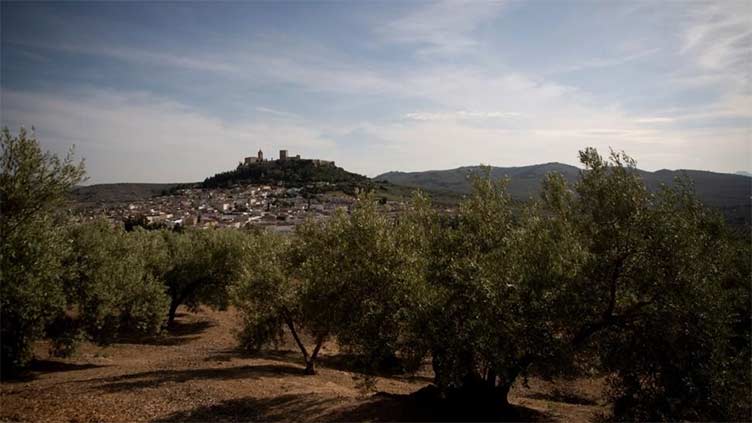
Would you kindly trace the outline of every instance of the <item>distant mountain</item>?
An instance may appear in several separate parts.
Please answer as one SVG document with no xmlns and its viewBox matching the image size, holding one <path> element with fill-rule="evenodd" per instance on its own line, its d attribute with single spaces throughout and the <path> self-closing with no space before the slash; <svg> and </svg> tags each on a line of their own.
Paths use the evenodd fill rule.
<svg viewBox="0 0 752 423">
<path fill-rule="evenodd" d="M 738 171 L 734 174 L 738 175 L 750 177 L 752 177 L 752 173 L 745 171 Z"/>
<path fill-rule="evenodd" d="M 663 184 L 671 185 L 676 178 L 685 175 L 693 181 L 697 195 L 705 205 L 721 209 L 731 222 L 750 223 L 752 210 L 752 178 L 746 176 L 694 170 L 664 170 L 653 172 L 639 171 L 648 188 L 654 192 Z M 516 167 L 491 167 L 491 178 L 510 177 L 508 189 L 512 198 L 525 201 L 539 192 L 543 178 L 548 172 L 559 172 L 572 184 L 579 178 L 580 168 L 560 163 L 547 163 L 535 165 Z M 388 172 L 375 177 L 374 180 L 389 182 L 393 184 L 420 188 L 430 190 L 443 190 L 466 194 L 470 192 L 471 186 L 468 178 L 470 174 L 479 170 L 479 165 L 447 170 L 416 172 Z"/>
<path fill-rule="evenodd" d="M 385 181 L 398 185 L 410 186 L 430 190 L 450 191 L 465 194 L 470 192 L 471 186 L 469 179 L 469 175 L 480 170 L 480 166 L 470 166 L 447 170 L 416 172 L 389 172 L 375 177 L 374 180 Z M 569 181 L 574 181 L 578 178 L 580 170 L 574 166 L 558 163 L 548 163 L 521 167 L 490 167 L 491 177 L 495 179 L 510 177 L 509 191 L 513 198 L 524 200 L 534 195 L 539 191 L 543 178 L 547 173 L 554 172 L 560 173 Z"/>
<path fill-rule="evenodd" d="M 303 159 L 269 161 L 247 165 L 241 164 L 234 170 L 220 173 L 205 179 L 201 186 L 205 188 L 214 188 L 246 183 L 251 184 L 262 184 L 267 183 L 284 184 L 288 186 L 299 186 L 311 183 L 324 182 L 334 184 L 347 183 L 354 184 L 368 182 L 368 177 L 349 172 L 339 167 L 335 166 L 333 162 Z"/>
</svg>

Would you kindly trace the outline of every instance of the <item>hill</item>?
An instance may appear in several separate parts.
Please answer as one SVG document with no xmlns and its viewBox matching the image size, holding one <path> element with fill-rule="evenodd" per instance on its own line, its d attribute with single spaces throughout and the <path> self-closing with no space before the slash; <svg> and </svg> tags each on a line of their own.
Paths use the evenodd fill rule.
<svg viewBox="0 0 752 423">
<path fill-rule="evenodd" d="M 299 186 L 307 184 L 320 182 L 332 184 L 361 184 L 369 181 L 368 177 L 349 172 L 329 162 L 325 163 L 314 160 L 299 159 L 295 160 L 270 161 L 248 165 L 239 165 L 235 170 L 219 173 L 204 180 L 201 187 L 208 188 L 226 187 L 236 184 L 261 184 L 270 183 L 283 184 L 287 186 Z"/>
<path fill-rule="evenodd" d="M 668 170 L 664 169 L 655 172 L 639 171 L 648 188 L 652 191 L 658 190 L 661 184 L 672 185 L 677 177 L 685 175 L 693 181 L 697 195 L 705 205 L 720 209 L 731 223 L 750 223 L 752 208 L 752 178 L 746 176 L 694 170 Z M 470 192 L 471 186 L 468 176 L 480 170 L 479 165 L 454 169 L 417 172 L 388 172 L 373 178 L 378 181 L 430 190 L 448 191 L 465 194 Z M 524 201 L 538 193 L 544 176 L 551 172 L 557 172 L 563 175 L 570 183 L 574 183 L 578 178 L 581 170 L 576 167 L 559 163 L 547 163 L 520 167 L 491 167 L 491 178 L 510 177 L 508 189 L 513 199 Z"/>
<path fill-rule="evenodd" d="M 70 194 L 71 200 L 78 205 L 93 205 L 103 203 L 120 203 L 137 201 L 160 195 L 181 184 L 173 183 L 112 183 L 110 184 L 99 184 L 87 186 L 79 186 L 74 188 Z"/>
<path fill-rule="evenodd" d="M 447 191 L 465 194 L 471 192 L 471 185 L 468 176 L 473 173 L 480 171 L 480 166 L 468 166 L 454 169 L 419 172 L 389 172 L 375 177 L 374 180 L 390 182 L 394 184 L 415 187 L 428 190 Z M 538 192 L 544 176 L 550 172 L 559 172 L 569 181 L 575 181 L 579 174 L 579 168 L 559 163 L 547 163 L 520 167 L 490 167 L 491 178 L 497 179 L 507 177 L 511 178 L 508 188 L 511 196 L 516 199 L 524 200 Z"/>
</svg>

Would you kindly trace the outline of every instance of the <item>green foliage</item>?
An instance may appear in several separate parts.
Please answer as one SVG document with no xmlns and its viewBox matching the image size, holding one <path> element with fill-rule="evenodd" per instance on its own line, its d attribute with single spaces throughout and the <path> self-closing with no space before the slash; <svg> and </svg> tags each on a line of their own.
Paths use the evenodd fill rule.
<svg viewBox="0 0 752 423">
<path fill-rule="evenodd" d="M 167 258 L 162 277 L 167 287 L 167 292 L 171 299 L 167 322 L 172 323 L 178 306 L 184 304 L 194 308 L 201 304 L 205 304 L 221 309 L 228 305 L 228 287 L 242 276 L 249 247 L 248 242 L 249 238 L 246 233 L 230 229 L 218 229 L 214 230 L 187 230 L 181 233 L 165 231 L 160 232 L 166 243 Z"/>
<path fill-rule="evenodd" d="M 12 371 L 27 364 L 32 355 L 32 342 L 42 337 L 47 324 L 64 313 L 66 302 L 61 277 L 65 272 L 62 262 L 62 257 L 68 247 L 62 232 L 52 221 L 51 216 L 38 216 L 31 221 L 16 225 L 15 229 L 2 236 L 1 258 L 2 279 L 1 308 L 2 358 L 3 372 Z"/>
<path fill-rule="evenodd" d="M 360 199 L 351 214 L 340 213 L 326 222 L 310 222 L 298 228 L 292 268 L 296 270 L 296 276 L 304 282 L 301 294 L 301 307 L 308 328 L 314 334 L 322 336 L 336 336 L 341 345 L 349 347 L 357 353 L 368 354 L 371 362 L 378 365 L 393 358 L 396 351 L 403 349 L 401 335 L 411 320 L 406 315 L 419 298 L 416 294 L 423 276 L 423 264 L 419 249 L 415 248 L 419 240 L 412 238 L 417 233 L 411 230 L 409 221 L 397 222 L 377 212 L 373 196 L 365 196 Z"/>
<path fill-rule="evenodd" d="M 582 200 L 592 200 L 583 217 L 595 220 L 597 215 L 618 217 L 599 226 L 609 233 L 590 246 L 602 258 L 599 266 L 592 265 L 600 279 L 610 281 L 611 297 L 608 308 L 611 313 L 600 318 L 618 330 L 609 330 L 594 339 L 605 369 L 613 374 L 614 417 L 620 420 L 734 420 L 749 416 L 750 375 L 749 334 L 749 264 L 734 263 L 734 256 L 738 253 L 719 215 L 710 212 L 697 201 L 691 185 L 686 181 L 678 181 L 671 189 L 665 188 L 654 196 L 632 196 L 630 213 L 620 214 L 619 192 L 604 186 Z M 593 157 L 586 164 L 596 167 L 600 165 L 599 158 Z M 628 178 L 612 169 L 610 178 Z M 585 175 L 583 186 L 591 175 Z M 610 266 L 602 264 L 610 259 Z"/>
<path fill-rule="evenodd" d="M 259 233 L 254 235 L 250 254 L 246 255 L 246 265 L 243 276 L 231 289 L 231 299 L 243 316 L 243 327 L 239 335 L 241 346 L 248 351 L 255 352 L 270 344 L 277 344 L 282 338 L 286 326 L 302 353 L 307 374 L 315 374 L 315 361 L 327 334 L 321 332 L 315 333 L 316 345 L 310 353 L 300 331 L 307 328 L 309 332 L 315 332 L 315 327 L 308 325 L 316 319 L 303 308 L 306 281 L 292 277 L 289 240 L 269 233 Z"/>
<path fill-rule="evenodd" d="M 254 353 L 267 345 L 276 344 L 281 340 L 287 319 L 298 321 L 298 284 L 288 276 L 287 250 L 289 246 L 289 240 L 269 233 L 263 233 L 253 236 L 250 242 L 243 275 L 230 289 L 230 298 L 243 316 L 243 327 L 239 335 L 242 348 Z"/>
<path fill-rule="evenodd" d="M 407 337 L 431 356 L 437 385 L 448 394 L 472 392 L 470 400 L 484 401 L 489 397 L 496 397 L 503 403 L 510 388 L 518 376 L 525 373 L 531 364 L 550 358 L 568 345 L 567 339 L 561 336 L 571 317 L 567 310 L 555 308 L 563 299 L 585 256 L 571 230 L 544 205 L 532 205 L 518 221 L 513 217 L 511 201 L 505 189 L 506 181 L 493 182 L 487 175 L 473 178 L 474 193 L 461 203 L 458 213 L 453 217 L 437 218 L 423 212 L 422 225 L 428 241 L 424 249 L 429 265 L 423 267 L 427 272 L 420 297 L 424 299 L 418 313 L 412 313 L 414 327 Z M 543 191 L 549 197 L 563 203 L 569 200 L 560 178 L 553 178 Z"/>
<path fill-rule="evenodd" d="M 73 149 L 63 160 L 49 152 L 43 152 L 33 134 L 29 135 L 23 127 L 15 138 L 6 126 L 2 131 L 2 155 L 0 162 L 2 169 L 0 184 L 2 188 L 0 205 L 4 234 L 20 229 L 17 227 L 35 219 L 42 215 L 54 212 L 65 205 L 67 194 L 73 186 L 84 179 L 83 161 L 77 164 L 73 163 Z"/>
<path fill-rule="evenodd" d="M 3 373 L 23 367 L 32 356 L 32 342 L 43 336 L 45 328 L 51 321 L 60 317 L 65 312 L 65 298 L 62 281 L 65 271 L 62 261 L 69 248 L 58 222 L 61 218 L 58 212 L 65 205 L 65 194 L 84 177 L 83 163 L 73 164 L 72 152 L 63 159 L 41 149 L 36 139 L 22 128 L 15 137 L 5 127 L 0 135 L 2 146 L 0 185 L 0 235 L 0 332 L 2 356 L 0 357 Z"/>
<path fill-rule="evenodd" d="M 395 352 L 403 349 L 399 335 L 406 330 L 410 320 L 406 315 L 417 299 L 414 295 L 421 277 L 423 262 L 412 236 L 419 232 L 408 230 L 409 222 L 399 223 L 391 220 L 376 211 L 373 198 L 368 196 L 361 199 L 351 214 L 340 213 L 326 222 L 308 222 L 298 228 L 291 246 L 287 239 L 265 234 L 256 237 L 245 276 L 232 290 L 233 303 L 244 313 L 244 327 L 239 337 L 244 348 L 253 352 L 279 339 L 286 326 L 301 349 L 308 373 L 313 373 L 316 356 L 324 340 L 329 337 L 336 337 L 340 344 L 358 353 L 368 354 L 364 361 L 378 366 L 395 357 Z M 310 354 L 299 333 L 302 329 L 314 338 L 316 345 Z"/>
<path fill-rule="evenodd" d="M 163 242 L 158 236 L 141 231 L 128 233 L 120 228 L 114 228 L 104 221 L 74 226 L 71 232 L 74 250 L 71 266 L 75 271 L 68 284 L 70 303 L 77 306 L 79 325 L 90 337 L 100 343 L 111 342 L 122 333 L 154 334 L 158 332 L 163 322 L 168 300 L 160 275 L 160 270 L 164 267 Z"/>
<path fill-rule="evenodd" d="M 143 214 L 137 214 L 139 215 L 129 216 L 123 219 L 123 224 L 126 231 L 132 231 L 138 228 L 149 230 L 156 230 L 167 229 L 167 225 L 163 222 L 159 222 L 149 223 L 147 217 Z"/>
</svg>

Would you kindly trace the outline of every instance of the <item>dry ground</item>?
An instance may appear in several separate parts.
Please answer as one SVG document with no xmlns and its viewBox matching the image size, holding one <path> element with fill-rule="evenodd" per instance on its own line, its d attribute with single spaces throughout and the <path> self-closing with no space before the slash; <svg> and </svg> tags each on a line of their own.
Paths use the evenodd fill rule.
<svg viewBox="0 0 752 423">
<path fill-rule="evenodd" d="M 143 421 L 179 422 L 188 421 L 317 421 L 328 420 L 351 421 L 420 420 L 432 416 L 430 406 L 407 395 L 431 384 L 431 374 L 427 372 L 413 376 L 374 377 L 367 382 L 362 376 L 349 371 L 334 345 L 324 346 L 316 376 L 304 376 L 299 353 L 290 342 L 277 350 L 251 356 L 237 352 L 234 332 L 239 322 L 233 310 L 222 312 L 202 310 L 196 313 L 186 312 L 179 314 L 176 328 L 159 338 L 120 343 L 106 347 L 84 344 L 72 359 L 46 359 L 46 345 L 38 344 L 37 356 L 42 358 L 33 364 L 31 373 L 24 379 L 0 382 L 0 421 L 128 422 Z M 597 381 L 584 380 L 554 383 L 531 379 L 528 387 L 516 386 L 511 395 L 511 401 L 518 405 L 514 420 L 586 421 L 606 410 L 601 401 L 601 384 Z"/>
</svg>

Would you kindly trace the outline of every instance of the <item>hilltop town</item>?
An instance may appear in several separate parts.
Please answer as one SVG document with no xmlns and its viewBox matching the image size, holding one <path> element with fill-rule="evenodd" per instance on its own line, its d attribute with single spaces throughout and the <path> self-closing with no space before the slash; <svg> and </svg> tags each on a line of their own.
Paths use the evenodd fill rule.
<svg viewBox="0 0 752 423">
<path fill-rule="evenodd" d="M 471 184 L 468 175 L 481 170 L 477 166 L 449 170 L 409 173 L 392 172 L 377 176 L 373 180 L 337 167 L 334 161 L 303 158 L 299 155 L 290 156 L 287 150 L 280 150 L 278 159 L 267 159 L 260 149 L 256 155 L 244 157 L 233 170 L 218 173 L 199 183 L 185 184 L 110 184 L 79 188 L 72 193 L 80 219 L 92 219 L 103 216 L 112 221 L 133 225 L 165 227 L 229 227 L 262 226 L 286 232 L 307 219 L 321 219 L 331 215 L 338 209 L 349 210 L 358 195 L 364 191 L 373 191 L 382 208 L 391 213 L 401 211 L 406 200 L 416 188 L 429 195 L 436 206 L 451 212 L 463 195 L 469 192 Z M 671 181 L 682 174 L 691 175 L 699 200 L 721 212 L 730 225 L 749 225 L 748 195 L 750 183 L 749 177 L 697 171 L 661 171 L 656 172 L 639 171 L 649 190 L 657 192 L 663 184 L 670 185 Z M 512 168 L 489 168 L 493 178 L 512 177 L 506 188 L 514 201 L 523 202 L 537 193 L 543 179 L 548 172 L 558 172 L 573 184 L 581 171 L 576 167 L 553 163 Z"/>
<path fill-rule="evenodd" d="M 236 170 L 216 175 L 199 184 L 176 185 L 158 195 L 127 201 L 106 201 L 79 207 L 79 216 L 83 221 L 104 216 L 114 222 L 123 222 L 127 225 L 174 228 L 179 227 L 228 227 L 239 228 L 254 226 L 285 232 L 308 219 L 323 219 L 341 210 L 348 211 L 368 179 L 336 168 L 334 161 L 315 159 L 303 159 L 299 155 L 289 156 L 287 150 L 281 150 L 278 160 L 265 159 L 260 149 L 256 156 L 245 157 Z M 381 207 L 388 212 L 397 212 L 403 209 L 403 202 L 380 198 Z M 304 175 L 308 178 L 298 178 L 300 171 L 312 166 L 327 173 Z"/>
</svg>

